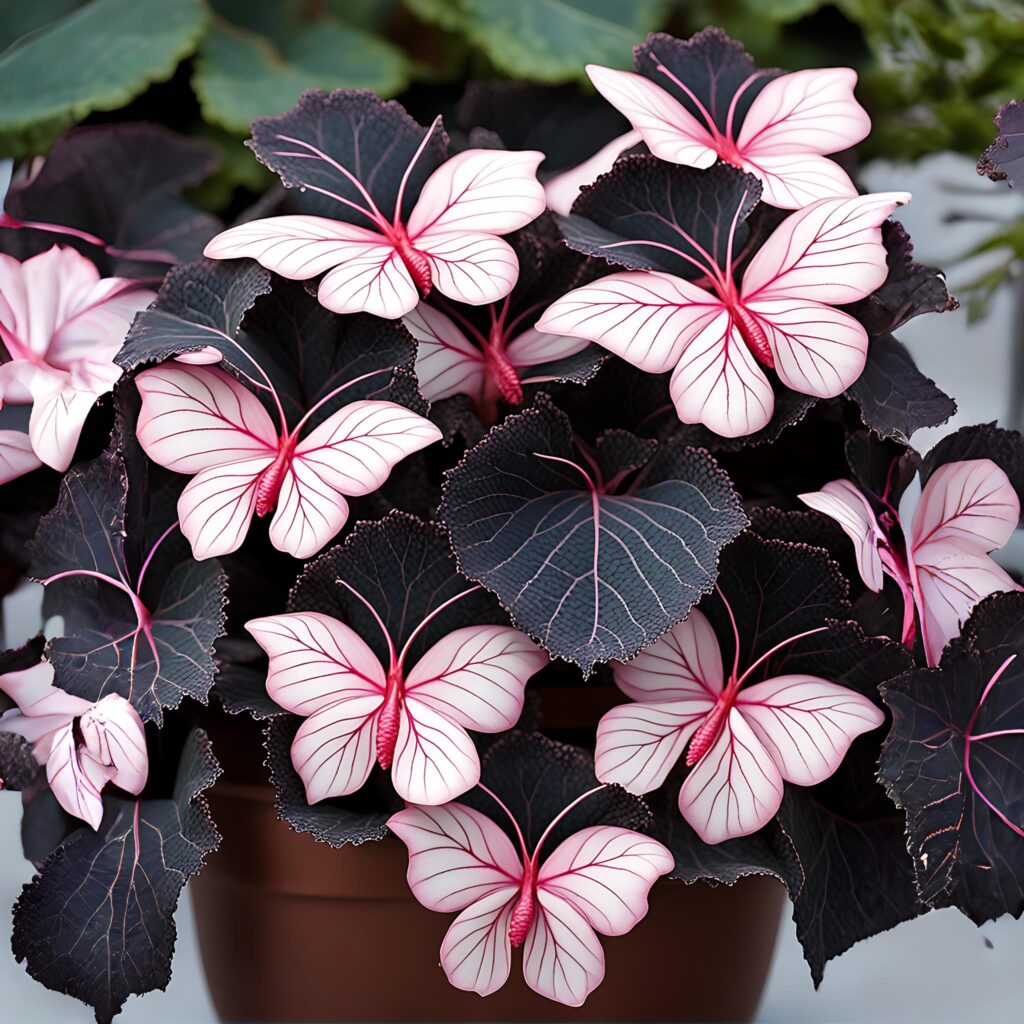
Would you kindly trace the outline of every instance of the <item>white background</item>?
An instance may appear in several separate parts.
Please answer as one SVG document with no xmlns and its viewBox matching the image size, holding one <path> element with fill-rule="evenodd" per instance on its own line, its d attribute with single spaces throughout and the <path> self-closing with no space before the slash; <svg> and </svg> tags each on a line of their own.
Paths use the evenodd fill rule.
<svg viewBox="0 0 1024 1024">
<path fill-rule="evenodd" d="M 931 914 L 861 944 L 828 966 L 822 988 L 815 993 L 790 920 L 783 920 L 777 954 L 758 1020 L 775 1024 L 803 1022 L 846 1024 L 952 1024 L 970 1020 L 979 1024 L 1018 1024 L 1023 1016 L 1024 924 L 1005 919 L 978 930 L 955 910 Z M 1024 324 L 1010 294 L 1000 296 L 986 322 L 968 328 L 965 312 L 921 318 L 899 332 L 923 369 L 959 400 L 960 412 L 950 426 L 996 419 L 1008 426 L 1020 427 L 1021 409 L 1010 409 L 1010 354 L 1015 337 L 1024 337 Z M 866 177 L 873 190 L 910 188 L 916 198 L 900 215 L 916 243 L 918 258 L 951 268 L 954 258 L 967 250 L 989 225 L 943 223 L 949 210 L 971 210 L 996 217 L 1024 213 L 1024 204 L 1003 187 L 978 180 L 971 162 L 943 154 L 911 169 L 876 165 Z M 19 837 L 20 803 L 16 794 L 0 795 L 0 1020 L 42 1024 L 88 1024 L 93 1014 L 84 1006 L 35 984 L 9 954 L 10 908 L 32 869 L 21 857 Z M 187 898 L 178 913 L 179 936 L 172 983 L 166 992 L 129 1000 L 120 1024 L 204 1024 L 215 1021 L 202 976 Z M 7 609 L 10 642 L 33 630 L 25 625 L 25 600 L 19 608 Z M 979 271 L 978 262 L 950 270 L 952 289 Z M 1020 569 L 1024 564 L 1024 547 L 1019 536 L 1008 557 Z M 940 432 L 921 432 L 913 440 L 925 450 Z M 608 955 L 614 956 L 614 940 L 608 941 Z"/>
</svg>

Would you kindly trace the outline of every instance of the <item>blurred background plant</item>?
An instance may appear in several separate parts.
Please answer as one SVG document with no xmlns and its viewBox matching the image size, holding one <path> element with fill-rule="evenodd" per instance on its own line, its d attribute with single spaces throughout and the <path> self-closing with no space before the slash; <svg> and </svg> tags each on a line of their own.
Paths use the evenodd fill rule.
<svg viewBox="0 0 1024 1024">
<path fill-rule="evenodd" d="M 552 86 L 574 82 L 589 91 L 583 68 L 587 62 L 628 68 L 633 44 L 655 30 L 682 36 L 716 23 L 744 42 L 761 65 L 791 69 L 838 64 L 854 65 L 862 75 L 858 94 L 872 115 L 875 130 L 859 151 L 860 160 L 914 161 L 943 152 L 976 157 L 993 140 L 992 117 L 1009 98 L 1024 96 L 1024 2 L 1020 0 L 632 0 L 231 0 L 38 0 L 0 4 L 0 118 L 0 158 L 42 154 L 57 135 L 72 124 L 117 119 L 152 119 L 219 144 L 222 167 L 193 197 L 210 211 L 232 214 L 271 184 L 270 175 L 237 143 L 256 117 L 281 113 L 307 88 L 368 88 L 385 97 L 398 97 L 415 113 L 452 108 L 467 79 L 512 76 Z M 1017 278 L 1024 263 L 1024 223 L 1014 218 L 1012 204 L 1000 204 L 992 215 L 992 229 L 967 250 L 927 254 L 945 265 L 981 256 L 979 271 L 969 268 L 960 292 L 972 320 L 981 317 L 997 290 Z M 978 219 L 976 208 L 949 214 L 951 220 Z M 997 192 L 982 182 L 968 196 Z"/>
</svg>

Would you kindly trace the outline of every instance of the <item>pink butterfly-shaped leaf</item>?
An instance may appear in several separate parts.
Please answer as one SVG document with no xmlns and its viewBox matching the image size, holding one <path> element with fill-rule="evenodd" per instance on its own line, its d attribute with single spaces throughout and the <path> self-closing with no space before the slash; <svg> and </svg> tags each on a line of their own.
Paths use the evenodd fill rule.
<svg viewBox="0 0 1024 1024">
<path fill-rule="evenodd" d="M 304 438 L 299 436 L 303 423 L 290 432 L 282 423 L 280 433 L 256 396 L 220 367 L 169 363 L 142 372 L 135 379 L 143 401 L 137 428 L 138 440 L 151 459 L 169 469 L 194 476 L 178 500 L 181 528 L 198 560 L 229 553 L 241 546 L 254 514 L 261 517 L 274 512 L 269 534 L 275 547 L 303 559 L 315 554 L 339 531 L 349 517 L 346 498 L 368 494 L 380 487 L 399 460 L 441 438 L 440 430 L 422 416 L 393 402 L 365 400 L 353 402 L 332 414 Z"/>
<path fill-rule="evenodd" d="M 23 262 L 0 254 L 0 339 L 7 356 L 0 369 L 0 402 L 32 403 L 28 434 L 34 461 L 21 440 L 10 436 L 5 446 L 10 454 L 2 462 L 7 480 L 35 468 L 40 462 L 60 471 L 66 470 L 72 461 L 82 427 L 97 398 L 110 391 L 122 371 L 112 362 L 136 313 L 148 305 L 155 295 L 131 280 L 119 278 L 102 279 L 93 263 L 75 250 L 56 246 Z"/>
<path fill-rule="evenodd" d="M 690 66 L 686 55 L 675 53 L 702 46 L 701 35 L 683 44 L 664 36 L 654 37 L 637 50 L 637 74 L 589 64 L 587 72 L 596 89 L 629 120 L 652 153 L 663 160 L 705 169 L 720 159 L 760 178 L 766 201 L 783 209 L 799 209 L 821 198 L 857 195 L 848 174 L 825 156 L 849 148 L 867 137 L 871 120 L 852 94 L 858 75 L 849 68 L 811 69 L 768 79 L 769 73 L 753 71 L 728 83 L 724 74 L 715 82 L 706 65 Z M 679 55 L 682 59 L 674 71 L 669 65 Z M 688 82 L 685 71 L 691 70 L 695 77 Z"/>
<path fill-rule="evenodd" d="M 543 153 L 468 149 L 443 162 L 420 186 L 415 203 L 408 212 L 407 184 L 414 188 L 422 181 L 417 163 L 436 148 L 435 125 L 428 128 L 403 169 L 400 184 L 385 196 L 380 181 L 391 181 L 396 175 L 385 151 L 372 169 L 360 133 L 348 119 L 368 102 L 364 95 L 354 94 L 335 94 L 318 115 L 308 111 L 316 96 L 307 94 L 296 109 L 280 118 L 258 123 L 257 149 L 262 159 L 281 170 L 287 184 L 309 189 L 336 201 L 338 219 L 302 214 L 261 219 L 238 225 L 216 236 L 207 246 L 204 255 L 217 259 L 251 257 L 280 275 L 302 281 L 325 273 L 317 294 L 326 308 L 341 313 L 365 311 L 391 319 L 402 317 L 434 289 L 457 301 L 480 305 L 508 295 L 519 273 L 514 251 L 499 237 L 526 225 L 544 211 L 544 192 L 535 175 Z M 398 116 L 394 110 L 366 110 L 359 118 L 379 118 L 378 132 L 387 133 L 385 122 Z M 337 155 L 332 155 L 323 135 L 339 132 Z M 308 173 L 297 180 L 293 174 L 295 162 L 308 164 Z M 306 123 L 311 118 L 334 117 L 333 125 Z M 411 131 L 407 116 L 395 133 Z M 313 182 L 328 179 L 337 192 Z M 403 144 L 396 144 L 404 160 Z M 385 199 L 394 206 L 380 207 Z"/>
<path fill-rule="evenodd" d="M 842 393 L 858 378 L 865 364 L 869 337 L 860 322 L 831 305 L 863 299 L 885 281 L 888 266 L 879 226 L 896 207 L 910 198 L 905 192 L 822 200 L 786 217 L 751 260 L 737 286 L 733 278 L 731 253 L 727 252 L 724 268 L 679 226 L 677 256 L 705 271 L 711 290 L 671 274 L 655 271 L 630 271 L 613 274 L 571 291 L 553 304 L 537 324 L 538 330 L 592 340 L 648 373 L 672 372 L 670 391 L 681 421 L 701 424 L 728 438 L 754 433 L 768 424 L 774 409 L 773 389 L 761 367 L 773 368 L 783 384 L 801 393 L 827 399 Z M 747 194 L 736 208 L 731 231 L 735 232 Z"/>
<path fill-rule="evenodd" d="M 604 953 L 596 934 L 624 935 L 646 915 L 648 891 L 659 876 L 672 869 L 675 860 L 661 843 L 628 829 L 610 825 L 589 827 L 569 836 L 541 863 L 541 849 L 550 830 L 573 805 L 555 819 L 530 853 L 514 819 L 520 850 L 490 818 L 457 802 L 440 807 L 410 807 L 390 818 L 389 826 L 409 849 L 408 883 L 417 899 L 431 911 L 461 911 L 449 929 L 441 946 L 441 962 L 451 985 L 486 996 L 501 988 L 510 973 L 513 947 L 523 945 L 523 977 L 535 992 L 566 1005 L 580 1006 L 604 977 Z"/>
<path fill-rule="evenodd" d="M 386 669 L 358 633 L 332 617 L 319 613 L 300 611 L 250 621 L 246 627 L 271 657 L 266 688 L 271 698 L 290 711 L 305 717 L 292 746 L 292 763 L 304 782 L 309 803 L 357 791 L 365 782 L 375 762 L 391 771 L 392 783 L 401 797 L 422 804 L 441 804 L 470 789 L 479 780 L 479 757 L 466 729 L 493 734 L 510 728 L 521 714 L 525 682 L 547 663 L 547 656 L 524 635 L 510 627 L 494 625 L 470 626 L 451 632 L 434 644 L 408 672 L 404 667 L 405 651 L 395 652 L 388 635 L 391 663 Z"/>
<path fill-rule="evenodd" d="M 679 804 L 683 815 L 705 842 L 714 843 L 755 832 L 772 818 L 781 804 L 784 782 L 813 786 L 835 772 L 854 737 L 880 725 L 884 716 L 868 699 L 850 689 L 811 675 L 786 675 L 743 688 L 758 661 L 741 674 L 737 665 L 725 682 L 718 640 L 706 616 L 694 609 L 686 620 L 630 662 L 614 665 L 616 684 L 636 702 L 611 709 L 599 723 L 595 755 L 596 776 L 640 795 L 660 786 L 685 750 L 692 769 L 680 789 Z"/>
<path fill-rule="evenodd" d="M 880 590 L 883 571 L 895 580 L 905 597 L 904 641 L 913 644 L 915 611 L 929 666 L 937 665 L 945 645 L 956 636 L 978 601 L 991 594 L 1020 588 L 988 553 L 1006 544 L 1020 521 L 1020 501 L 1004 470 L 987 458 L 946 463 L 933 472 L 922 489 L 917 478 L 908 486 L 896 515 L 877 520 L 868 501 L 850 480 L 831 481 L 822 491 L 799 495 L 806 504 L 836 520 L 855 543 L 860 573 L 871 590 Z"/>
<path fill-rule="evenodd" d="M 0 718 L 0 732 L 14 732 L 32 743 L 36 760 L 46 768 L 48 782 L 58 802 L 70 814 L 98 829 L 103 815 L 102 789 L 109 782 L 133 794 L 141 793 L 148 776 L 148 757 L 142 720 L 130 703 L 118 694 L 109 694 L 94 704 L 64 692 L 53 685 L 54 670 L 49 662 L 44 661 L 30 668 L 0 676 L 0 689 L 15 701 L 18 710 Z"/>
</svg>

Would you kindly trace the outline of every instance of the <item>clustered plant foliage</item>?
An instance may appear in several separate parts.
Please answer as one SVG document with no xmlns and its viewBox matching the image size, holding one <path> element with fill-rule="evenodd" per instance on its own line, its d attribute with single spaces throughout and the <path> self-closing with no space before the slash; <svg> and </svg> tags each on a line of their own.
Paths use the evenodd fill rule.
<svg viewBox="0 0 1024 1024">
<path fill-rule="evenodd" d="M 13 951 L 39 982 L 88 1002 L 108 1022 L 129 997 L 167 984 L 179 892 L 220 841 L 204 795 L 222 771 L 202 721 L 242 713 L 264 722 L 267 763 L 284 822 L 333 846 L 399 838 L 408 848 L 411 891 L 427 911 L 455 914 L 439 955 L 452 985 L 487 995 L 505 984 L 520 946 L 525 982 L 543 997 L 578 1006 L 603 979 L 605 943 L 643 923 L 650 887 L 774 875 L 786 886 L 812 978 L 854 943 L 934 908 L 955 905 L 976 922 L 1024 911 L 1024 591 L 992 557 L 1019 525 L 1024 476 L 1023 438 L 992 424 L 961 428 L 925 453 L 911 447 L 915 430 L 945 423 L 956 407 L 893 336 L 910 317 L 956 308 L 940 272 L 919 263 L 895 214 L 908 193 L 860 194 L 850 152 L 871 130 L 850 70 L 764 71 L 724 31 L 707 28 L 686 41 L 657 33 L 635 48 L 636 71 L 589 65 L 599 97 L 506 81 L 472 81 L 451 118 L 426 124 L 369 91 L 306 91 L 288 112 L 254 121 L 249 147 L 281 183 L 223 226 L 187 194 L 214 169 L 209 147 L 148 124 L 91 125 L 63 134 L 44 160 L 18 165 L 4 204 L 0 262 L 0 536 L 9 574 L 43 582 L 49 633 L 0 656 L 0 776 L 24 800 L 24 852 L 39 870 L 15 906 Z M 603 686 L 615 705 L 598 721 L 579 721 L 580 746 L 545 734 L 546 699 Z M 197 71 L 211 81 L 217 48 L 260 45 L 222 31 Z M 460 26 L 485 17 L 488 4 L 451 5 Z M 1005 145 L 987 159 L 1011 173 Z"/>
</svg>

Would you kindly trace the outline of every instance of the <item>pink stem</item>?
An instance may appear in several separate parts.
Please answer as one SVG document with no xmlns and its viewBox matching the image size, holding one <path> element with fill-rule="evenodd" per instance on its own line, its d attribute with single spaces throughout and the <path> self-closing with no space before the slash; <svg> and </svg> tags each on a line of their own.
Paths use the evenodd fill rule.
<svg viewBox="0 0 1024 1024">
<path fill-rule="evenodd" d="M 398 662 L 394 645 L 389 632 L 374 606 L 353 586 L 339 577 L 336 581 L 352 593 L 368 610 L 380 629 L 386 641 L 389 653 L 390 669 L 394 669 Z"/>
<path fill-rule="evenodd" d="M 716 582 L 715 589 L 727 611 L 731 625 L 734 638 L 734 659 L 730 682 L 733 684 L 733 689 L 737 688 L 739 684 L 738 680 L 740 651 L 740 635 L 733 611 L 720 586 Z"/>
<path fill-rule="evenodd" d="M 339 394 L 351 387 L 367 379 L 380 374 L 393 372 L 394 367 L 388 366 L 361 375 L 336 388 L 315 403 L 304 415 L 289 436 L 292 441 L 297 437 L 302 428 L 317 411 Z"/>
<path fill-rule="evenodd" d="M 401 225 L 401 212 L 403 204 L 405 191 L 409 177 L 414 167 L 433 135 L 434 131 L 441 119 L 439 114 L 431 124 L 405 170 L 401 180 L 397 196 L 394 214 L 393 225 L 396 230 Z M 422 230 L 426 230 L 431 225 L 427 224 Z"/>
<path fill-rule="evenodd" d="M 135 588 L 137 593 L 141 592 L 143 581 L 148 568 L 157 550 L 165 539 L 179 526 L 179 520 L 176 519 L 162 534 L 154 544 L 146 558 L 140 570 Z"/>
<path fill-rule="evenodd" d="M 524 866 L 529 862 L 530 858 L 522 831 L 517 821 L 503 801 L 490 789 L 481 782 L 478 782 L 476 787 L 489 796 L 495 801 L 508 818 L 512 824 L 520 844 L 522 858 Z"/>
<path fill-rule="evenodd" d="M 397 667 L 401 669 L 409 649 L 416 638 L 429 622 L 454 603 L 482 588 L 479 583 L 448 599 L 430 612 L 416 627 L 407 639 L 397 659 Z"/>
<path fill-rule="evenodd" d="M 536 844 L 531 861 L 532 866 L 535 872 L 540 852 L 545 841 L 556 826 L 563 819 L 577 806 L 588 797 L 607 788 L 607 784 L 601 784 L 581 794 L 568 805 L 549 823 Z"/>
<path fill-rule="evenodd" d="M 814 629 L 799 633 L 782 641 L 763 654 L 752 663 L 738 680 L 737 688 L 755 671 L 757 667 L 763 663 L 775 653 L 787 645 L 795 642 L 800 639 L 825 631 L 830 627 L 823 626 Z"/>
</svg>

